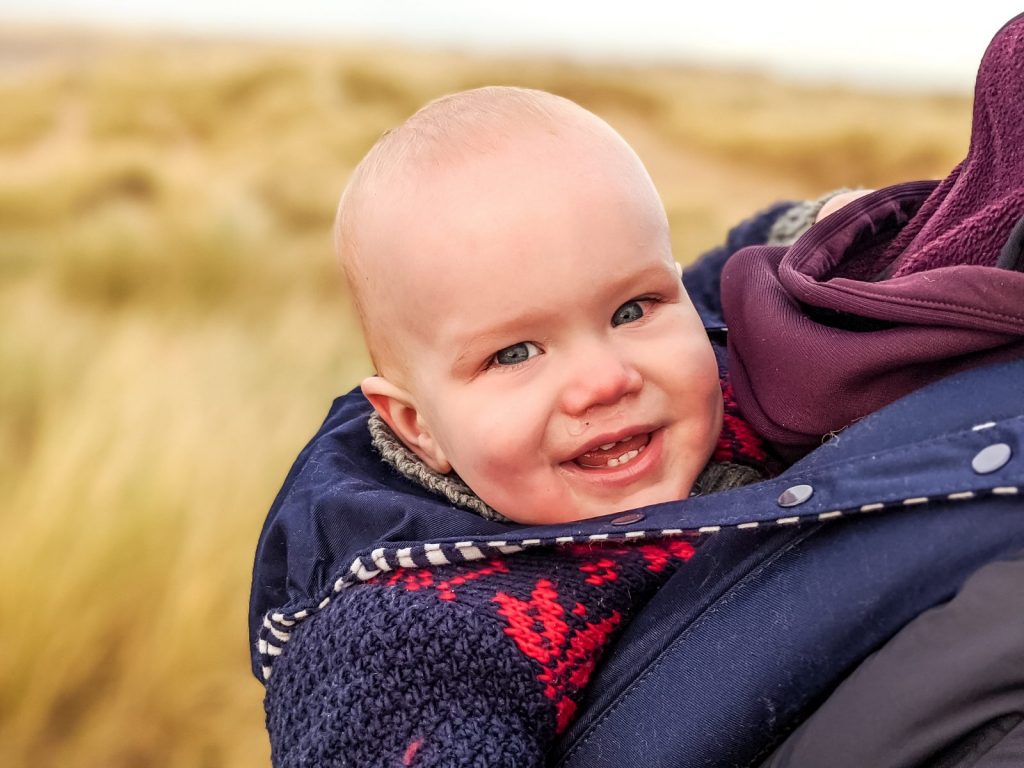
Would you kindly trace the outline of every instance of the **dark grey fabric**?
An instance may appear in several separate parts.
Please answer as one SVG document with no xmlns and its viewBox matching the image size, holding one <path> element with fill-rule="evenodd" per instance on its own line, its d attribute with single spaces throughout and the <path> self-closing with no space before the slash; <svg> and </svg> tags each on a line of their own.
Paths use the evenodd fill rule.
<svg viewBox="0 0 1024 768">
<path fill-rule="evenodd" d="M 921 615 L 857 668 L 807 721 L 781 745 L 761 768 L 979 768 L 1024 767 L 1024 551 L 1016 559 L 992 563 L 976 572 L 953 600 Z"/>
<path fill-rule="evenodd" d="M 1022 216 L 1011 232 L 1007 241 L 1000 252 L 996 266 L 1000 268 L 1024 272 L 1024 216 Z"/>
<path fill-rule="evenodd" d="M 1024 763 L 1024 724 L 1018 720 L 1018 724 L 1011 731 L 1007 733 L 973 764 L 971 768 L 1020 768 Z"/>
</svg>

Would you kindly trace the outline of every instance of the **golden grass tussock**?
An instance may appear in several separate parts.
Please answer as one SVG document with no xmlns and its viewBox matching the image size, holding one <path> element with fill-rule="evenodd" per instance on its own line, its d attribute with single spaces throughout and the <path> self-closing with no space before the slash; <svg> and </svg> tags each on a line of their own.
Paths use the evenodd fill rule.
<svg viewBox="0 0 1024 768">
<path fill-rule="evenodd" d="M 779 198 L 808 198 L 836 186 L 877 185 L 947 173 L 967 149 L 970 112 L 967 95 L 885 94 L 777 82 L 749 72 L 719 72 L 676 66 L 611 66 L 555 60 L 516 60 L 394 49 L 141 38 L 50 30 L 0 29 L 6 56 L 0 75 L 0 323 L 0 525 L 0 614 L 9 620 L 0 655 L 0 764 L 46 766 L 247 766 L 268 764 L 259 685 L 249 674 L 245 617 L 252 553 L 263 516 L 293 457 L 321 420 L 331 400 L 370 370 L 332 263 L 330 227 L 337 198 L 350 170 L 379 134 L 437 95 L 474 85 L 509 82 L 561 92 L 604 116 L 636 146 L 664 195 L 678 256 L 686 261 L 722 239 L 729 224 Z"/>
</svg>

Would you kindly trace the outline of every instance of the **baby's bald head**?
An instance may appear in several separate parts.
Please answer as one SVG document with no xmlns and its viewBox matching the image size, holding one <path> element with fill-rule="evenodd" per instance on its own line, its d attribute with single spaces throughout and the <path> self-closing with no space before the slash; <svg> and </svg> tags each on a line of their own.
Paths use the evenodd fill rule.
<svg viewBox="0 0 1024 768">
<path fill-rule="evenodd" d="M 513 521 L 536 524 L 590 517 L 685 497 L 713 449 L 720 430 L 722 400 L 715 357 L 696 310 L 686 296 L 673 260 L 665 212 L 645 168 L 623 139 L 603 121 L 569 101 L 546 93 L 510 88 L 487 88 L 451 95 L 430 104 L 380 140 L 357 169 L 338 209 L 337 245 L 378 374 L 362 381 L 362 392 L 398 438 L 436 473 L 456 473 L 482 501 Z"/>
<path fill-rule="evenodd" d="M 668 228 L 661 203 L 646 170 L 628 144 L 605 122 L 570 100 L 541 91 L 509 87 L 487 87 L 448 95 L 427 104 L 404 123 L 383 135 L 356 168 L 339 204 L 335 232 L 336 254 L 345 273 L 373 363 L 380 374 L 406 386 L 411 385 L 404 361 L 409 357 L 409 346 L 417 344 L 414 305 L 418 274 L 456 271 L 463 260 L 472 259 L 479 241 L 472 236 L 456 237 L 467 217 L 474 218 L 473 234 L 488 232 L 487 216 L 501 221 L 503 211 L 541 190 L 531 184 L 576 184 L 614 184 L 628 189 L 630 196 L 650 211 L 653 226 Z M 425 265 L 423 253 L 445 254 L 444 258 Z M 564 171 L 552 183 L 550 170 L 561 165 Z"/>
</svg>

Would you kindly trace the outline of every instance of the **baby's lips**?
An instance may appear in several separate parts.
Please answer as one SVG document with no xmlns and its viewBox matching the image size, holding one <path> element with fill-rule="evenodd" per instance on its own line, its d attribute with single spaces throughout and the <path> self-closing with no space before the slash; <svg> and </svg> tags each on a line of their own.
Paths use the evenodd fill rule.
<svg viewBox="0 0 1024 768">
<path fill-rule="evenodd" d="M 598 447 L 586 451 L 575 458 L 575 463 L 586 468 L 603 468 L 608 466 L 609 460 L 618 458 L 632 451 L 638 451 L 647 445 L 650 439 L 650 433 L 644 432 L 614 443 L 611 447 L 606 449 Z"/>
</svg>

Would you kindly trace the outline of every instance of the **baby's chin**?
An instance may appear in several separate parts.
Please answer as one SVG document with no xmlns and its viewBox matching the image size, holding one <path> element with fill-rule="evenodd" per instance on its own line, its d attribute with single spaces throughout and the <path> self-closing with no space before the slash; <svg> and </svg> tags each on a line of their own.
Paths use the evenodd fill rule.
<svg viewBox="0 0 1024 768">
<path fill-rule="evenodd" d="M 672 486 L 668 485 L 642 489 L 617 499 L 596 499 L 561 505 L 556 513 L 552 513 L 550 506 L 534 510 L 519 508 L 506 511 L 497 508 L 497 511 L 513 522 L 528 525 L 555 525 L 621 514 L 657 504 L 672 502 L 687 498 L 693 485 L 693 481 L 680 485 Z"/>
</svg>

